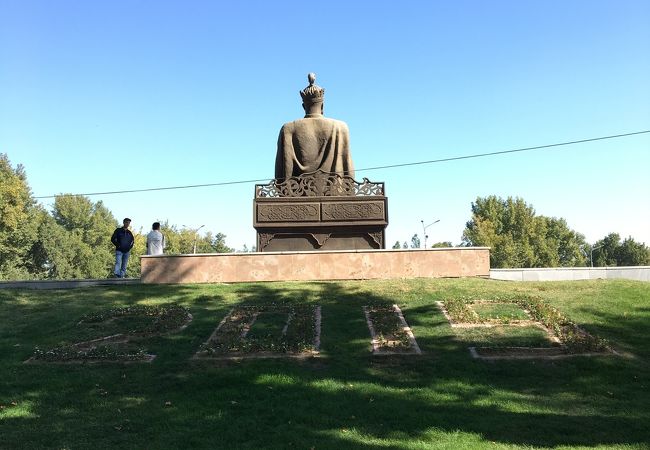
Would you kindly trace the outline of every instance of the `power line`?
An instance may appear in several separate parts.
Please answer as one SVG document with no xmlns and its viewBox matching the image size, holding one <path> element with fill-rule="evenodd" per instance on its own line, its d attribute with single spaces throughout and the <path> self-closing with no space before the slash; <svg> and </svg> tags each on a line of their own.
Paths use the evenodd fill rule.
<svg viewBox="0 0 650 450">
<path fill-rule="evenodd" d="M 589 142 L 627 137 L 635 135 L 650 133 L 650 130 L 634 132 L 565 142 L 500 151 L 468 155 L 431 160 L 372 167 L 357 169 L 356 172 L 395 168 L 444 162 L 492 156 L 551 148 L 555 147 L 572 145 Z M 158 191 L 220 186 L 264 182 L 269 180 L 268 178 L 260 179 L 232 181 L 213 183 L 189 185 L 125 190 L 87 193 L 73 195 L 94 196 Z M 50 195 L 46 196 L 35 196 L 34 199 L 44 199 L 57 197 L 57 195 Z"/>
<path fill-rule="evenodd" d="M 644 130 L 630 133 L 593 138 L 538 146 L 515 149 L 485 153 L 470 155 L 445 158 L 433 160 L 398 164 L 361 169 L 358 171 L 367 170 L 376 170 L 380 169 L 401 167 L 419 165 L 435 163 L 451 161 L 467 159 L 506 154 L 520 152 L 543 149 L 595 141 L 618 138 L 641 134 L 650 133 L 650 130 Z"/>
</svg>

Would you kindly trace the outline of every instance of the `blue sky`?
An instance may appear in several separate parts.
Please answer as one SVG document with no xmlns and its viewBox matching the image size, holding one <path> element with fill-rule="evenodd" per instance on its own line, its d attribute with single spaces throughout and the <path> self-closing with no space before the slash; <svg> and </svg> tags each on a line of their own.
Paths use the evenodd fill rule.
<svg viewBox="0 0 650 450">
<path fill-rule="evenodd" d="M 428 229 L 429 243 L 446 240 L 458 245 L 466 221 L 471 217 L 471 204 L 479 195 L 520 196 L 540 214 L 563 218 L 592 243 L 613 231 L 650 245 L 650 134 L 515 154 L 373 171 L 363 168 L 506 150 L 650 129 L 650 1 L 335 1 L 321 2 L 113 1 L 109 2 L 0 0 L 0 151 L 25 167 L 34 195 L 99 192 L 273 178 L 277 135 L 283 123 L 303 117 L 298 91 L 306 86 L 306 73 L 313 71 L 326 91 L 325 115 L 348 122 L 357 176 L 385 182 L 389 203 L 388 244 L 408 240 L 426 224 L 441 219 Z M 133 228 L 147 231 L 154 219 L 226 234 L 229 246 L 255 245 L 252 223 L 253 184 L 90 197 L 104 202 L 118 219 L 131 216 Z"/>
</svg>

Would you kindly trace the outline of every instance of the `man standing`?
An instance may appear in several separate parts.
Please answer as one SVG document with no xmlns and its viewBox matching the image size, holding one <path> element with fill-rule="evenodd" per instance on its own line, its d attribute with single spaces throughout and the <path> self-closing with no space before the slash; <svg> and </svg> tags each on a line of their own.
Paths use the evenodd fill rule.
<svg viewBox="0 0 650 450">
<path fill-rule="evenodd" d="M 132 219 L 126 218 L 123 221 L 123 226 L 115 230 L 111 238 L 111 241 L 116 248 L 116 260 L 114 272 L 115 277 L 120 278 L 126 278 L 126 273 L 127 265 L 131 250 L 134 244 L 134 237 L 129 228 Z"/>
<path fill-rule="evenodd" d="M 146 255 L 162 255 L 163 251 L 166 246 L 165 239 L 164 235 L 160 231 L 160 223 L 155 221 L 152 225 L 152 231 L 147 235 L 146 244 Z"/>
</svg>

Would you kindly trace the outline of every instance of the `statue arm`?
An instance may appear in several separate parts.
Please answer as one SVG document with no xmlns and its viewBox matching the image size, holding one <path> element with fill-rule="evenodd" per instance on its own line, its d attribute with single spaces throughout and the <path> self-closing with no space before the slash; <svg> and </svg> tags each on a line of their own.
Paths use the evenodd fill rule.
<svg viewBox="0 0 650 450">
<path fill-rule="evenodd" d="M 291 139 L 286 137 L 286 125 L 281 128 L 278 138 L 275 168 L 275 178 L 278 180 L 287 178 L 292 175 L 292 166 L 291 168 L 292 159 L 287 157 L 287 151 L 291 149 L 286 148 L 291 145 Z"/>
<path fill-rule="evenodd" d="M 349 129 L 347 124 L 343 123 L 342 136 L 343 146 L 342 144 L 343 153 L 342 157 L 343 159 L 345 175 L 355 178 L 354 164 L 351 156 L 349 134 Z"/>
</svg>

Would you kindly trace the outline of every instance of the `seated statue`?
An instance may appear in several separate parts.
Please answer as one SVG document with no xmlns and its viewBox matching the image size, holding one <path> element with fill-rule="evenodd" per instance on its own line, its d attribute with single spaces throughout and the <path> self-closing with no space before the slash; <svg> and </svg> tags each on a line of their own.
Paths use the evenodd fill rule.
<svg viewBox="0 0 650 450">
<path fill-rule="evenodd" d="M 354 169 L 349 147 L 349 131 L 346 122 L 324 117 L 323 112 L 324 89 L 315 84 L 315 74 L 311 72 L 308 76 L 309 86 L 300 92 L 303 101 L 302 105 L 306 114 L 304 118 L 283 125 L 278 138 L 275 172 L 275 178 L 279 182 L 291 177 L 297 177 L 318 172 L 331 173 L 354 178 Z"/>
</svg>

